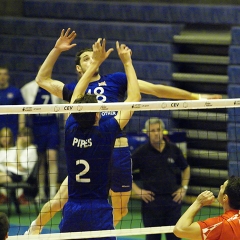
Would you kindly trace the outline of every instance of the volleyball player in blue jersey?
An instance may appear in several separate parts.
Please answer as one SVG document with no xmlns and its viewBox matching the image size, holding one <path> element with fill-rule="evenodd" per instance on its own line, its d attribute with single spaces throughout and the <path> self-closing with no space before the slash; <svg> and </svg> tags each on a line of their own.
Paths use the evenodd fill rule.
<svg viewBox="0 0 240 240">
<path fill-rule="evenodd" d="M 36 144 L 38 148 L 38 152 L 40 163 L 41 161 L 39 172 L 39 194 L 36 198 L 37 200 L 42 201 L 46 200 L 45 187 L 45 177 L 46 175 L 45 164 L 46 159 L 48 163 L 49 183 L 49 195 L 50 199 L 54 197 L 57 191 L 57 179 L 58 175 L 57 158 L 57 152 L 59 145 L 59 128 L 57 116 L 56 114 L 36 114 L 31 116 L 30 124 L 33 131 L 35 144 Z M 38 86 L 35 80 L 24 85 L 21 89 L 22 94 L 26 104 L 54 104 L 61 103 L 61 100 L 44 89 Z"/>
<path fill-rule="evenodd" d="M 128 213 L 127 206 L 130 195 L 132 181 L 131 170 L 131 159 L 126 136 L 125 138 L 121 132 L 115 142 L 115 148 L 113 154 L 113 163 L 111 185 L 112 204 L 114 209 L 114 223 L 115 225 L 120 221 L 122 217 Z M 89 86 L 85 92 L 96 94 L 99 101 L 106 102 L 114 102 L 123 101 L 126 90 L 127 82 L 125 73 L 116 73 L 104 76 L 100 76 L 97 69 L 91 79 Z M 153 95 L 162 98 L 183 99 L 195 100 L 199 99 L 200 95 L 176 88 L 162 85 L 156 85 L 140 80 L 138 80 L 140 92 Z M 38 84 L 43 88 L 58 97 L 70 101 L 75 84 L 67 85 L 59 81 L 49 78 L 47 79 L 36 79 Z M 81 76 L 87 70 L 92 60 L 92 49 L 87 49 L 78 53 L 76 59 L 76 69 Z M 102 112 L 102 121 L 117 114 L 115 112 Z M 201 97 L 212 98 L 219 98 L 219 95 L 205 95 Z M 70 44 L 67 38 L 66 40 L 66 45 Z M 58 199 L 63 203 L 66 199 Z M 60 195 L 57 195 L 55 199 Z"/>
<path fill-rule="evenodd" d="M 60 227 L 61 232 L 69 232 L 93 230 L 113 229 L 112 209 L 108 202 L 108 168 L 112 154 L 114 144 L 118 133 L 127 124 L 133 113 L 132 111 L 121 111 L 114 116 L 103 122 L 99 122 L 100 118 L 100 113 L 83 113 L 71 114 L 66 122 L 65 137 L 65 145 L 68 173 L 68 191 L 69 199 L 64 207 L 63 214 L 63 218 Z M 113 49 L 105 50 L 105 39 L 102 44 L 99 38 L 93 46 L 93 54 L 91 62 L 76 87 L 71 98 L 71 103 L 97 102 L 96 95 L 84 95 L 88 85 L 97 70 L 101 64 L 109 55 Z M 74 46 L 71 42 L 76 36 L 75 32 L 69 34 L 70 30 L 69 28 L 65 34 L 63 29 L 60 37 L 56 43 L 55 47 L 48 56 L 39 71 L 36 80 L 46 80 L 51 79 L 52 70 L 55 63 L 62 51 L 66 51 Z M 140 93 L 136 75 L 132 64 L 131 55 L 131 50 L 123 44 L 120 47 L 117 41 L 116 45 L 119 56 L 124 66 L 127 77 L 127 102 L 134 102 L 140 100 Z"/>
</svg>

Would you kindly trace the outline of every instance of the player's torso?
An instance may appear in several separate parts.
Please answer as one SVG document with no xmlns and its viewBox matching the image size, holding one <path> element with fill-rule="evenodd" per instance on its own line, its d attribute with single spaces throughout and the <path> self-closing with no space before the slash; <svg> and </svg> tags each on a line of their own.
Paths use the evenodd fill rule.
<svg viewBox="0 0 240 240">
<path fill-rule="evenodd" d="M 86 91 L 86 93 L 93 94 L 97 95 L 97 100 L 104 103 L 117 102 L 123 102 L 127 88 L 127 84 L 126 75 L 123 73 L 113 73 L 115 74 L 111 74 L 103 76 L 97 81 L 91 82 L 90 83 Z M 116 115 L 118 111 L 105 111 L 108 109 L 101 109 L 103 110 L 101 114 L 101 121 L 104 121 Z M 76 85 L 76 84 L 72 84 L 68 86 L 73 91 Z"/>
<path fill-rule="evenodd" d="M 71 115 L 66 124 L 65 143 L 65 147 L 68 170 L 69 182 L 69 197 L 74 199 L 83 198 L 102 199 L 107 198 L 108 192 L 108 168 L 113 148 L 113 143 L 109 139 L 108 134 L 104 134 L 99 130 L 97 126 L 92 129 L 88 131 L 83 132 L 76 129 L 76 125 L 72 124 L 72 126 L 68 127 L 71 119 Z"/>
<path fill-rule="evenodd" d="M 44 89 L 43 89 L 39 87 L 36 95 L 35 100 L 33 104 L 40 104 L 38 105 L 45 104 L 52 104 L 52 101 L 51 94 Z M 56 119 L 56 114 L 34 114 L 33 117 L 33 122 L 36 123 L 42 123 L 47 122 L 45 123 L 55 122 L 57 118 Z"/>
<path fill-rule="evenodd" d="M 16 101 L 16 96 L 18 92 L 18 89 L 17 89 L 13 87 L 9 87 L 5 89 L 0 89 L 0 105 L 12 105 L 19 104 Z"/>
</svg>

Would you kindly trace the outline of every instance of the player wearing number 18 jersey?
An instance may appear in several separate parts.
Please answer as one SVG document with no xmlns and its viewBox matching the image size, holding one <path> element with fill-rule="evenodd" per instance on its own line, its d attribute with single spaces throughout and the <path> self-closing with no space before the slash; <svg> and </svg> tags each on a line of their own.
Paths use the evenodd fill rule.
<svg viewBox="0 0 240 240">
<path fill-rule="evenodd" d="M 113 229 L 112 209 L 108 201 L 108 168 L 117 134 L 127 124 L 134 111 L 120 111 L 117 115 L 102 123 L 99 123 L 100 113 L 75 113 L 70 115 L 66 123 L 65 138 L 65 146 L 68 174 L 68 191 L 69 199 L 64 207 L 63 214 L 63 218 L 60 224 L 60 232 L 96 230 Z M 106 59 L 113 49 L 105 50 L 105 40 L 101 43 L 101 39 L 99 39 L 93 46 L 93 57 L 91 63 L 74 90 L 73 94 L 71 98 L 71 103 L 76 103 L 93 102 L 93 96 L 97 103 L 95 95 L 84 95 L 88 85 L 99 66 Z M 69 35 L 70 28 L 65 34 L 63 29 L 60 37 L 56 43 L 55 47 L 48 56 L 39 71 L 36 79 L 51 79 L 51 75 L 54 64 L 62 51 L 66 51 L 75 45 L 69 45 L 76 35 L 74 31 Z M 119 56 L 124 66 L 125 72 L 128 77 L 127 90 L 128 95 L 126 101 L 131 102 L 140 101 L 140 93 L 136 75 L 132 64 L 131 55 L 131 50 L 124 45 L 119 46 L 118 41 L 116 44 Z"/>
</svg>

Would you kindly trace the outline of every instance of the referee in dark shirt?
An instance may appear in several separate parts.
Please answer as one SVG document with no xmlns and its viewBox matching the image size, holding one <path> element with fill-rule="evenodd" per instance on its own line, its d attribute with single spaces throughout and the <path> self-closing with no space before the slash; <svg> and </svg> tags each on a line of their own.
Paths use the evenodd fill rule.
<svg viewBox="0 0 240 240">
<path fill-rule="evenodd" d="M 149 137 L 149 142 L 137 149 L 132 157 L 133 161 L 133 170 L 139 169 L 143 187 L 142 189 L 133 182 L 132 190 L 142 198 L 142 216 L 145 227 L 166 226 L 175 225 L 178 220 L 181 216 L 181 202 L 185 195 L 187 190 L 190 177 L 190 168 L 180 149 L 175 145 L 164 140 L 163 137 L 164 124 L 160 118 L 151 118 L 145 122 L 145 128 Z M 159 234 L 146 235 L 146 240 L 161 240 L 161 235 Z M 179 239 L 173 234 L 166 234 L 167 240 Z M 180 174 L 181 176 L 181 186 L 178 182 Z"/>
</svg>

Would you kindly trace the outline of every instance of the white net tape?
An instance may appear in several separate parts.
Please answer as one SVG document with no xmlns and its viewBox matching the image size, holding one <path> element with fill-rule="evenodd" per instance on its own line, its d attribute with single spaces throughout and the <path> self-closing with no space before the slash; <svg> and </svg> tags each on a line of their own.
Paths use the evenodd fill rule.
<svg viewBox="0 0 240 240">
<path fill-rule="evenodd" d="M 240 99 L 222 99 L 218 100 L 197 100 L 169 101 L 134 102 L 108 103 L 98 103 L 76 104 L 62 104 L 40 105 L 16 105 L 0 106 L 0 114 L 26 114 L 49 113 L 58 113 L 81 112 L 99 112 L 106 111 L 129 110 L 139 111 L 156 110 L 179 110 L 196 109 L 200 109 L 223 108 L 240 107 Z"/>
<path fill-rule="evenodd" d="M 57 240 L 64 239 L 83 239 L 94 238 L 120 236 L 131 236 L 136 235 L 155 234 L 172 233 L 173 231 L 173 226 L 168 226 L 164 227 L 154 227 L 138 228 L 130 229 L 112 230 L 94 231 L 78 232 L 66 233 L 62 233 L 35 235 L 13 236 L 8 238 L 11 240 L 23 239 L 25 240 L 30 239 L 28 240 L 42 239 L 46 240 L 51 239 L 59 239 Z"/>
</svg>

